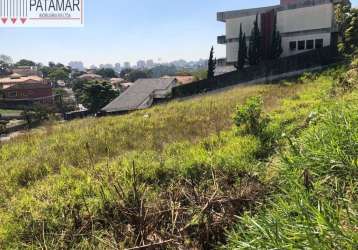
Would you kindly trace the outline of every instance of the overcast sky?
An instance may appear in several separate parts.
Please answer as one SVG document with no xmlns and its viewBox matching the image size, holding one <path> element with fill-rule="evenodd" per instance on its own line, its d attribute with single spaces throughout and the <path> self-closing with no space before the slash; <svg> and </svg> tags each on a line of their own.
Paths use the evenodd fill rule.
<svg viewBox="0 0 358 250">
<path fill-rule="evenodd" d="M 207 58 L 211 45 L 215 46 L 217 57 L 225 57 L 224 46 L 216 44 L 216 37 L 225 33 L 224 23 L 216 22 L 216 12 L 221 11 L 265 6 L 278 4 L 279 0 L 253 0 L 249 1 L 239 0 L 85 0 L 85 28 L 0 28 L 0 34 L 1 40 L 0 53 L 12 56 L 15 60 L 26 58 L 45 63 L 49 61 L 61 62 L 66 64 L 72 60 L 81 60 L 88 66 L 92 64 L 102 64 L 129 61 L 133 63 L 140 59 L 148 59 L 170 61 L 179 59 L 194 60 L 201 58 Z M 353 5 L 358 6 L 358 0 L 353 0 Z"/>
</svg>

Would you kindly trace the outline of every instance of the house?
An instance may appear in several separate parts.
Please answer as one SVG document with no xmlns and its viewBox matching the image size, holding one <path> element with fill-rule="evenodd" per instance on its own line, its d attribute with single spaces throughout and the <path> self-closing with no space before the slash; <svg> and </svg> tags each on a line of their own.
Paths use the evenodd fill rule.
<svg viewBox="0 0 358 250">
<path fill-rule="evenodd" d="M 124 92 L 101 110 L 105 113 L 119 113 L 142 109 L 149 108 L 153 103 L 157 101 L 164 100 L 171 97 L 172 92 L 172 88 L 177 85 L 177 80 L 174 77 L 170 78 L 141 79 L 138 80 Z"/>
<path fill-rule="evenodd" d="M 126 90 L 127 89 L 133 85 L 135 83 L 131 82 L 123 82 L 119 85 L 122 87 L 120 87 L 122 91 Z"/>
<path fill-rule="evenodd" d="M 178 82 L 178 83 L 183 85 L 191 83 L 195 81 L 195 77 L 193 76 L 175 76 L 175 77 Z"/>
<path fill-rule="evenodd" d="M 172 78 L 174 77 L 176 79 L 178 84 L 182 84 L 182 85 L 191 83 L 195 81 L 195 77 L 193 76 L 164 76 L 161 78 Z"/>
<path fill-rule="evenodd" d="M 124 81 L 125 83 L 125 80 L 121 78 L 111 78 L 110 81 L 110 83 L 114 89 L 122 89 L 121 83 L 122 84 Z"/>
<path fill-rule="evenodd" d="M 78 79 L 83 80 L 103 80 L 103 77 L 99 75 L 90 73 L 91 74 L 84 74 L 78 77 Z"/>
<path fill-rule="evenodd" d="M 24 77 L 31 76 L 42 76 L 42 73 L 39 71 L 37 66 L 19 66 L 14 68 L 13 67 L 12 72 L 13 74 L 17 74 Z"/>
<path fill-rule="evenodd" d="M 279 5 L 259 8 L 229 11 L 217 13 L 217 20 L 225 23 L 226 27 L 226 35 L 218 37 L 218 44 L 226 44 L 226 64 L 231 65 L 237 61 L 238 53 L 238 42 L 240 26 L 241 23 L 243 31 L 246 35 L 248 43 L 254 21 L 257 15 L 262 37 L 262 42 L 263 54 L 268 53 L 273 32 L 274 24 L 277 23 L 277 29 L 280 33 L 282 37 L 282 44 L 283 52 L 281 56 L 285 57 L 303 52 L 328 46 L 335 46 L 338 41 L 338 30 L 335 18 L 335 5 L 339 3 L 349 3 L 349 0 L 281 0 Z"/>
<path fill-rule="evenodd" d="M 52 89 L 48 82 L 42 78 L 38 76 L 31 76 L 23 77 L 17 74 L 13 74 L 9 77 L 5 78 L 0 78 L 0 90 L 1 94 L 0 101 L 2 97 L 2 99 L 15 101 L 21 101 L 25 100 L 32 101 L 37 101 L 46 103 L 53 102 L 53 98 Z"/>
</svg>

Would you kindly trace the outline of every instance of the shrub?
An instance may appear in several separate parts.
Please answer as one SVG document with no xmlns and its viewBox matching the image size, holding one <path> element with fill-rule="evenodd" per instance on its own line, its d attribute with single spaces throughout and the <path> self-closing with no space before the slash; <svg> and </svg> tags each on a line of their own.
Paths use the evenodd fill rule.
<svg viewBox="0 0 358 250">
<path fill-rule="evenodd" d="M 299 78 L 299 82 L 302 83 L 312 82 L 316 80 L 317 78 L 317 74 L 310 72 L 306 72 Z"/>
<path fill-rule="evenodd" d="M 267 118 L 262 116 L 263 101 L 261 97 L 250 97 L 243 106 L 238 106 L 236 109 L 236 114 L 234 118 L 235 124 L 239 127 L 243 127 L 245 132 L 256 136 L 260 136 L 263 132 L 267 126 L 268 122 Z"/>
<path fill-rule="evenodd" d="M 357 220 L 357 202 L 358 136 L 358 114 L 351 110 L 357 110 L 357 105 L 339 103 L 335 105 L 328 105 L 314 125 L 305 130 L 285 158 L 285 162 L 281 166 L 282 171 L 280 177 L 282 194 L 275 196 L 264 211 L 255 216 L 248 214 L 240 218 L 240 222 L 237 227 L 229 236 L 229 242 L 224 249 L 356 249 L 358 245 L 358 239 L 356 230 Z"/>
<path fill-rule="evenodd" d="M 331 91 L 332 95 L 342 94 L 346 93 L 351 92 L 358 86 L 358 58 L 356 58 L 351 62 L 350 67 L 346 73 L 340 75 L 334 83 Z"/>
<path fill-rule="evenodd" d="M 27 107 L 26 106 L 21 114 L 23 116 L 24 116 L 27 123 L 30 126 L 35 123 L 39 123 L 39 122 L 48 120 L 50 119 L 50 115 L 54 112 L 52 108 L 43 105 L 37 104 L 30 108 Z"/>
<path fill-rule="evenodd" d="M 256 156 L 257 158 L 262 159 L 267 157 L 273 152 L 276 145 L 276 141 L 277 135 L 281 134 L 281 128 L 276 126 L 269 126 L 269 117 L 265 114 L 263 114 L 263 99 L 258 96 L 249 98 L 243 106 L 238 106 L 234 118 L 235 123 L 239 128 L 243 129 L 243 132 L 257 137 L 260 142 L 260 149 L 257 151 Z"/>
<path fill-rule="evenodd" d="M 0 120 L 0 135 L 4 133 L 5 133 L 6 130 L 6 126 L 8 122 L 6 121 L 4 121 Z M 1 119 L 1 114 L 0 117 Z"/>
</svg>

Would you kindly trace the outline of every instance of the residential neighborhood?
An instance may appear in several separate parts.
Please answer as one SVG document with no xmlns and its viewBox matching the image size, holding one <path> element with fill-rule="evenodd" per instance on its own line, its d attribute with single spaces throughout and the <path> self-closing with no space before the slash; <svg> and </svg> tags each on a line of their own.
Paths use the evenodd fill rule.
<svg viewBox="0 0 358 250">
<path fill-rule="evenodd" d="M 81 0 L 0 0 L 0 30 L 3 37 L 0 52 L 0 249 L 22 249 L 187 250 L 241 249 L 314 250 L 358 250 L 358 0 L 255 0 L 249 1 L 227 0 L 214 1 L 202 0 L 130 0 L 85 1 Z"/>
</svg>

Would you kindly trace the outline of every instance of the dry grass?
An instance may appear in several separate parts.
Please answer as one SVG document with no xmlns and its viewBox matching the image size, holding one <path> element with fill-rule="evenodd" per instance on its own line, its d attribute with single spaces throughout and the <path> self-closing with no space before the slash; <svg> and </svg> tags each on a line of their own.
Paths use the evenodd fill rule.
<svg viewBox="0 0 358 250">
<path fill-rule="evenodd" d="M 260 141 L 251 136 L 238 136 L 231 129 L 233 125 L 232 118 L 236 105 L 241 104 L 249 97 L 259 95 L 263 97 L 266 111 L 270 112 L 279 126 L 295 118 L 299 120 L 309 112 L 314 98 L 312 93 L 320 91 L 328 80 L 302 84 L 250 85 L 242 86 L 223 92 L 187 100 L 179 100 L 123 116 L 85 119 L 62 124 L 50 125 L 2 145 L 0 151 L 0 248 L 3 240 L 9 249 L 24 246 L 31 248 L 75 248 L 90 249 L 94 246 L 105 248 L 142 245 L 161 242 L 208 249 L 206 242 L 213 243 L 224 240 L 223 232 L 233 224 L 235 216 L 252 207 L 266 192 L 265 186 L 257 176 L 262 170 L 256 156 L 261 146 Z M 138 187 L 134 188 L 131 167 L 133 159 L 136 163 L 138 175 Z M 307 99 L 301 92 L 311 92 Z M 295 104 L 290 106 L 290 101 L 295 99 Z M 284 99 L 285 109 L 280 107 Z M 149 214 L 144 220 L 142 214 Z M 304 103 L 304 108 L 296 106 Z"/>
</svg>

